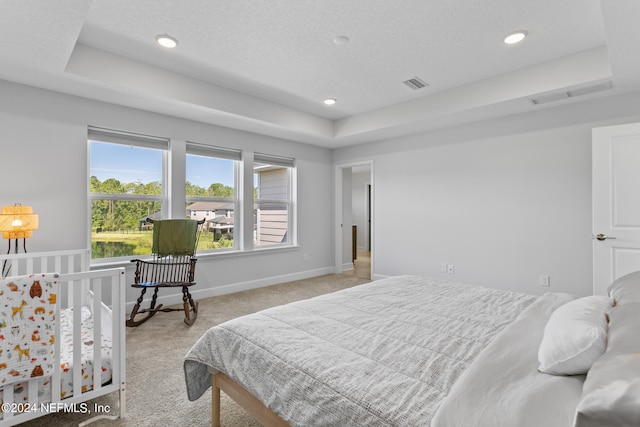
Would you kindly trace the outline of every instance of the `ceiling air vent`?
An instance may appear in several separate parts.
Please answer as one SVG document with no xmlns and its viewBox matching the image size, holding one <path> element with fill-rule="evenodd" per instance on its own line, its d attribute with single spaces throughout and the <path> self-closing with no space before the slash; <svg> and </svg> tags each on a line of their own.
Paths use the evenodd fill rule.
<svg viewBox="0 0 640 427">
<path fill-rule="evenodd" d="M 417 90 L 425 87 L 429 85 L 428 84 L 424 82 L 424 81 L 417 77 L 404 81 L 403 83 L 409 87 L 414 90 Z"/>
<path fill-rule="evenodd" d="M 600 83 L 588 86 L 585 86 L 568 90 L 541 95 L 537 97 L 528 99 L 534 105 L 538 105 L 561 100 L 580 96 L 598 92 L 611 89 L 613 84 L 610 80 L 606 82 Z"/>
</svg>

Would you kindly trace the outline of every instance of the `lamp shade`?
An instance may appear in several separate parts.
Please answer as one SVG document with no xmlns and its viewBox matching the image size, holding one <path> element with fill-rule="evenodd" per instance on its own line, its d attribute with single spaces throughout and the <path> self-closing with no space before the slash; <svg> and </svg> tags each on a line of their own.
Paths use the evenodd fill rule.
<svg viewBox="0 0 640 427">
<path fill-rule="evenodd" d="M 38 215 L 33 213 L 32 207 L 15 204 L 17 205 L 3 207 L 0 216 L 0 230 L 4 239 L 9 239 L 28 238 L 32 236 L 32 231 L 38 229 L 39 224 L 38 221 Z"/>
</svg>

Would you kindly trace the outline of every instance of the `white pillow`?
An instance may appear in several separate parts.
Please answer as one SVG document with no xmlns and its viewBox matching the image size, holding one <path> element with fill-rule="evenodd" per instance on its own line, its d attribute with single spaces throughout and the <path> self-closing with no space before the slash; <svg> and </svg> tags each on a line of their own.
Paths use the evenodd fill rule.
<svg viewBox="0 0 640 427">
<path fill-rule="evenodd" d="M 608 324 L 607 319 L 607 312 L 611 309 L 613 302 L 608 296 L 589 296 L 574 300 L 557 308 L 552 314 L 545 328 L 544 335 L 538 352 L 539 372 L 557 375 L 574 375 L 585 374 L 596 359 L 604 353 L 606 346 Z"/>
<path fill-rule="evenodd" d="M 623 276 L 617 279 L 609 286 L 608 291 L 609 295 L 615 302 L 618 305 L 629 303 L 640 303 L 640 270 Z"/>
<path fill-rule="evenodd" d="M 594 362 L 587 375 L 583 388 L 581 399 L 577 406 L 574 427 L 598 427 L 602 426 L 613 427 L 636 426 L 640 424 L 640 327 L 640 303 L 629 303 L 613 307 L 609 313 L 609 326 L 607 348 L 606 352 Z"/>
</svg>

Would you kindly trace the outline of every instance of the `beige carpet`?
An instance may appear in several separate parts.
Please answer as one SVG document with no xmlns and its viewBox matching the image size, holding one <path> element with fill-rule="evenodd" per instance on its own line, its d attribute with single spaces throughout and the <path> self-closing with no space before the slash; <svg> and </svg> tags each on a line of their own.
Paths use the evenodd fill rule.
<svg viewBox="0 0 640 427">
<path fill-rule="evenodd" d="M 344 274 L 317 277 L 234 294 L 200 300 L 198 318 L 192 326 L 187 326 L 182 320 L 184 316 L 181 312 L 159 313 L 143 325 L 133 328 L 127 328 L 127 349 L 126 418 L 114 421 L 102 420 L 94 422 L 91 426 L 133 427 L 144 426 L 210 426 L 210 391 L 194 403 L 187 400 L 183 371 L 183 358 L 192 345 L 207 329 L 226 320 L 274 306 L 331 292 L 368 282 L 368 279 Z M 247 427 L 260 425 L 223 393 L 221 397 L 221 422 L 223 427 Z M 59 413 L 45 416 L 22 425 L 26 427 L 54 426 L 72 426 L 86 420 L 88 415 Z M 90 408 L 96 403 L 110 406 L 117 412 L 117 397 L 115 393 L 88 403 Z"/>
</svg>

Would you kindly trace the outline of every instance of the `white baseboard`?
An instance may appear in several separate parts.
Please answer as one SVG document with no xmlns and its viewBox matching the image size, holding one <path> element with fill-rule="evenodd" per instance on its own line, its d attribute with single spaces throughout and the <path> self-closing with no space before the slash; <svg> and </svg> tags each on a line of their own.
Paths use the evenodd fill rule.
<svg viewBox="0 0 640 427">
<path fill-rule="evenodd" d="M 354 264 L 352 263 L 344 263 L 342 266 L 342 271 L 350 271 L 354 269 Z"/>
<path fill-rule="evenodd" d="M 189 290 L 194 300 L 239 292 L 288 282 L 297 280 L 301 280 L 334 273 L 333 267 L 326 267 L 318 269 L 265 278 L 249 281 L 236 283 L 209 288 L 204 288 L 200 286 L 196 285 Z M 162 295 L 158 294 L 157 302 L 156 306 L 160 304 L 167 306 L 182 303 L 182 291 L 177 289 L 175 293 Z M 128 314 L 137 301 L 133 300 L 126 302 L 126 308 Z M 143 304 L 144 309 L 148 303 L 148 297 Z"/>
</svg>

